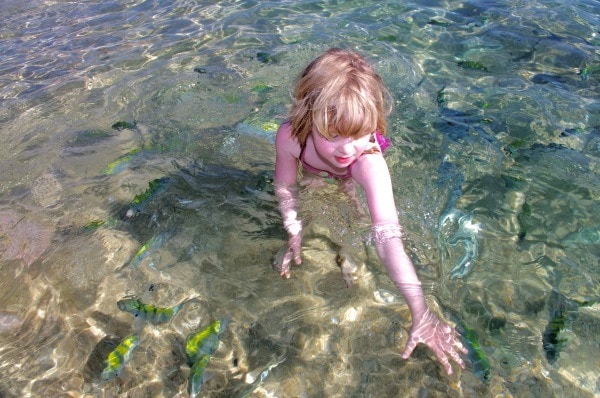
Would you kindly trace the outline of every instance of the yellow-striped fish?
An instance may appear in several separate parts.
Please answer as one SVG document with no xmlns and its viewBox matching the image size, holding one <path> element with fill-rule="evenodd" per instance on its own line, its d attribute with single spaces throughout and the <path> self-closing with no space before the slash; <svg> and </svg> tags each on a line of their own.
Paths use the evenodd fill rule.
<svg viewBox="0 0 600 398">
<path fill-rule="evenodd" d="M 129 361 L 134 350 L 139 345 L 140 337 L 136 334 L 132 334 L 123 339 L 119 345 L 110 353 L 106 361 L 106 365 L 101 375 L 101 381 L 108 381 L 118 376 L 128 361 Z"/>
<path fill-rule="evenodd" d="M 130 203 L 130 207 L 126 214 L 128 218 L 138 214 L 142 212 L 147 204 L 156 197 L 166 190 L 171 180 L 169 177 L 162 177 L 164 178 L 155 179 L 149 182 L 149 186 L 147 190 L 140 194 L 135 195 L 134 199 Z"/>
<path fill-rule="evenodd" d="M 116 160 L 110 163 L 102 170 L 102 174 L 107 175 L 117 174 L 124 170 L 127 165 L 131 160 L 133 156 L 140 152 L 140 149 L 135 149 L 126 153 L 121 156 Z"/>
<path fill-rule="evenodd" d="M 188 380 L 188 391 L 190 398 L 194 398 L 198 396 L 202 384 L 204 380 L 204 372 L 207 365 L 209 361 L 210 356 L 206 354 L 200 357 L 193 365 L 191 368 L 190 373 Z"/>
<path fill-rule="evenodd" d="M 127 297 L 117 302 L 117 306 L 121 311 L 128 312 L 141 319 L 155 323 L 162 323 L 170 321 L 180 310 L 183 305 L 190 300 L 186 300 L 172 307 L 157 307 L 153 305 L 144 303 L 139 299 L 135 297 Z"/>
<path fill-rule="evenodd" d="M 162 244 L 168 240 L 172 235 L 173 231 L 169 230 L 167 231 L 162 231 L 148 240 L 135 254 L 129 264 L 129 267 L 137 267 L 141 265 L 142 261 L 147 257 L 160 248 Z"/>
<path fill-rule="evenodd" d="M 218 347 L 219 343 L 219 338 L 229 323 L 229 317 L 222 320 L 216 320 L 204 328 L 196 332 L 189 335 L 186 340 L 185 349 L 186 354 L 189 366 L 193 366 L 203 355 L 212 355 Z"/>
<path fill-rule="evenodd" d="M 117 225 L 118 221 L 114 219 L 105 220 L 95 219 L 82 226 L 80 230 L 83 232 L 90 232 L 98 229 L 102 227 L 113 227 Z"/>
</svg>

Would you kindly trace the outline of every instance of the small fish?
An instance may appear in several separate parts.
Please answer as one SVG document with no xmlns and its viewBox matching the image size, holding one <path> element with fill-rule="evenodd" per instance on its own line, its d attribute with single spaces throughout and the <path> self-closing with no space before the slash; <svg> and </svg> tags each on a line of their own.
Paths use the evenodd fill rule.
<svg viewBox="0 0 600 398">
<path fill-rule="evenodd" d="M 486 67 L 480 63 L 475 61 L 460 61 L 456 64 L 460 67 L 466 69 L 477 70 L 486 72 L 488 71 L 487 67 Z"/>
<path fill-rule="evenodd" d="M 279 53 L 271 54 L 267 52 L 257 52 L 256 57 L 256 59 L 260 62 L 264 64 L 272 63 L 276 63 L 279 62 L 283 54 Z"/>
<path fill-rule="evenodd" d="M 265 191 L 269 189 L 273 190 L 272 189 L 273 179 L 273 174 L 270 172 L 261 172 L 258 176 L 258 180 L 255 186 L 255 190 L 261 191 Z"/>
<path fill-rule="evenodd" d="M 550 364 L 554 364 L 558 360 L 560 353 L 566 342 L 566 338 L 560 338 L 559 335 L 565 326 L 565 315 L 563 311 L 556 311 L 548 323 L 542 335 L 542 345 L 547 359 Z"/>
<path fill-rule="evenodd" d="M 124 154 L 114 161 L 110 163 L 102 170 L 102 174 L 106 175 L 110 175 L 117 174 L 124 170 L 127 165 L 131 160 L 133 156 L 141 151 L 137 148 Z"/>
<path fill-rule="evenodd" d="M 141 319 L 155 323 L 164 323 L 169 321 L 179 312 L 183 305 L 190 300 L 186 300 L 172 307 L 157 307 L 153 305 L 144 303 L 139 299 L 135 297 L 127 297 L 117 302 L 117 305 L 120 310 L 124 312 L 128 312 Z"/>
<path fill-rule="evenodd" d="M 190 398 L 194 398 L 198 396 L 202 384 L 204 380 L 204 372 L 208 363 L 210 359 L 210 355 L 204 354 L 193 364 L 190 370 L 190 374 L 188 380 L 188 391 Z"/>
<path fill-rule="evenodd" d="M 196 362 L 204 355 L 212 355 L 216 350 L 218 348 L 220 335 L 223 333 L 229 322 L 229 318 L 225 318 L 222 320 L 216 320 L 204 328 L 196 332 L 189 335 L 186 340 L 185 346 L 185 350 L 189 365 L 191 366 Z"/>
<path fill-rule="evenodd" d="M 551 291 L 547 304 L 550 310 L 548 323 L 542 335 L 542 345 L 547 359 L 550 364 L 554 364 L 559 358 L 561 352 L 567 342 L 567 338 L 561 338 L 560 334 L 563 329 L 574 322 L 578 315 L 578 308 L 584 306 L 591 304 L 591 302 L 578 302 L 569 299 L 561 293 L 556 290 Z"/>
<path fill-rule="evenodd" d="M 102 227 L 110 227 L 114 226 L 119 222 L 113 219 L 106 220 L 96 219 L 87 223 L 79 229 L 83 232 L 89 232 L 93 231 Z"/>
<path fill-rule="evenodd" d="M 459 333 L 463 344 L 468 350 L 468 357 L 472 365 L 474 374 L 482 381 L 489 381 L 491 376 L 490 363 L 485 353 L 480 346 L 478 333 L 464 324 L 461 320 L 457 325 L 456 329 Z"/>
<path fill-rule="evenodd" d="M 95 230 L 101 227 L 106 224 L 105 220 L 96 219 L 98 220 L 93 220 L 87 223 L 83 226 L 81 228 L 82 231 L 86 232 Z"/>
<path fill-rule="evenodd" d="M 119 122 L 115 122 L 112 126 L 112 128 L 118 131 L 121 131 L 125 129 L 132 130 L 136 128 L 137 124 L 137 122 L 135 121 L 131 123 L 132 122 L 121 121 L 117 121 Z"/>
<path fill-rule="evenodd" d="M 131 217 L 138 213 L 142 212 L 143 209 L 151 200 L 164 191 L 165 191 L 171 179 L 167 177 L 162 177 L 164 178 L 155 179 L 149 182 L 149 186 L 147 190 L 140 194 L 136 195 L 130 203 L 130 208 L 126 214 L 127 217 Z"/>
<path fill-rule="evenodd" d="M 437 92 L 436 98 L 436 102 L 438 106 L 438 107 L 442 108 L 446 106 L 448 101 L 446 93 L 444 90 L 445 90 L 445 86 Z"/>
<path fill-rule="evenodd" d="M 279 127 L 278 122 L 265 120 L 260 117 L 251 117 L 236 125 L 235 128 L 236 132 L 243 135 L 247 135 L 254 136 L 267 139 L 271 142 L 274 142 L 275 133 Z M 260 94 L 264 93 L 266 91 L 261 91 Z"/>
<path fill-rule="evenodd" d="M 600 65 L 592 65 L 594 66 L 590 66 L 584 67 L 579 69 L 578 75 L 580 76 L 582 81 L 587 81 L 589 78 L 590 74 L 592 74 L 600 72 Z"/>
<path fill-rule="evenodd" d="M 272 87 L 266 84 L 262 83 L 256 85 L 251 88 L 252 91 L 259 94 L 263 94 L 267 93 L 273 89 Z"/>
<path fill-rule="evenodd" d="M 378 37 L 377 37 L 376 41 L 377 40 L 385 42 L 391 42 L 391 43 L 399 41 L 398 40 L 398 36 L 394 35 L 382 35 Z"/>
<path fill-rule="evenodd" d="M 427 22 L 428 25 L 441 26 L 446 27 L 451 25 L 452 23 L 451 21 L 432 19 L 430 19 L 429 22 Z"/>
<path fill-rule="evenodd" d="M 108 381 L 118 376 L 126 364 L 130 359 L 135 348 L 139 345 L 140 339 L 137 334 L 132 334 L 122 340 L 120 344 L 110 353 L 106 361 L 106 366 L 101 375 L 102 381 Z"/>
<path fill-rule="evenodd" d="M 527 232 L 527 224 L 526 222 L 527 218 L 531 216 L 531 207 L 526 201 L 521 205 L 521 210 L 517 216 L 518 226 L 519 231 L 517 236 L 520 242 L 524 240 L 526 236 Z"/>
<path fill-rule="evenodd" d="M 158 234 L 150 239 L 143 245 L 140 248 L 135 254 L 130 263 L 130 266 L 135 267 L 139 266 L 143 260 L 145 258 L 151 253 L 159 248 L 164 242 L 170 238 L 172 231 L 163 231 Z"/>
</svg>

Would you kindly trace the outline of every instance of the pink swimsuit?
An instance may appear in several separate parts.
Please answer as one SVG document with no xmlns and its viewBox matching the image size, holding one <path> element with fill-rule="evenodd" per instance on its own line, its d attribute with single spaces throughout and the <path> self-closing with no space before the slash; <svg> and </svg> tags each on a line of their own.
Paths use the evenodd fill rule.
<svg viewBox="0 0 600 398">
<path fill-rule="evenodd" d="M 333 178 L 346 179 L 352 177 L 351 172 L 352 165 L 356 162 L 356 160 L 349 165 L 346 174 L 340 175 L 316 168 L 307 163 L 304 159 L 304 151 L 306 146 L 303 146 L 299 157 L 300 161 L 305 169 L 312 173 L 321 174 L 325 177 Z M 388 138 L 376 131 L 374 134 L 377 141 L 381 149 L 382 153 L 390 146 L 390 141 Z"/>
</svg>

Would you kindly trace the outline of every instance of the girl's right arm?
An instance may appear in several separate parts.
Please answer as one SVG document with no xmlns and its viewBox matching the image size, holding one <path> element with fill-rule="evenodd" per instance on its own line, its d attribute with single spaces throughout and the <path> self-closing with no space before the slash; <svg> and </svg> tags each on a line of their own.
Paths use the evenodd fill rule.
<svg viewBox="0 0 600 398">
<path fill-rule="evenodd" d="M 291 264 L 293 260 L 296 265 L 301 265 L 301 239 L 302 225 L 297 216 L 297 209 L 298 189 L 297 185 L 298 169 L 298 159 L 300 155 L 300 145 L 292 134 L 291 125 L 286 122 L 280 126 L 276 134 L 275 144 L 276 148 L 276 156 L 274 180 L 275 184 L 275 193 L 279 201 L 279 208 L 283 221 L 284 227 L 288 234 L 288 248 L 280 259 L 276 257 L 274 266 L 279 270 L 282 277 L 289 278 L 291 275 Z"/>
<path fill-rule="evenodd" d="M 398 219 L 390 174 L 384 159 L 380 154 L 363 155 L 356 163 L 352 170 L 352 175 L 364 189 L 371 215 L 373 240 L 379 256 L 386 268 L 390 277 L 402 294 L 410 310 L 413 322 L 407 343 L 402 357 L 407 359 L 418 343 L 424 343 L 432 350 L 448 374 L 454 373 L 449 359 L 455 360 L 463 369 L 465 365 L 459 353 L 467 353 L 453 327 L 441 320 L 428 308 L 421 285 L 411 260 L 405 251 L 402 239 L 402 232 Z"/>
</svg>

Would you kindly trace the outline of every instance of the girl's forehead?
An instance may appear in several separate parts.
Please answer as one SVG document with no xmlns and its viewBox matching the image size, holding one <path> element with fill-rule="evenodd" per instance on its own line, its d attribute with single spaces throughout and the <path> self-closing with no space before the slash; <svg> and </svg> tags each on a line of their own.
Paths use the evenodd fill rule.
<svg viewBox="0 0 600 398">
<path fill-rule="evenodd" d="M 347 137 L 360 138 L 369 135 L 375 131 L 375 127 L 374 129 L 369 128 L 356 132 L 352 132 L 348 130 L 336 128 L 331 126 L 324 131 L 320 131 L 314 123 L 311 130 L 312 134 L 317 134 L 326 137 L 332 137 L 336 136 Z"/>
<path fill-rule="evenodd" d="M 377 110 L 359 106 L 354 107 L 344 106 L 335 106 L 323 108 L 319 107 L 313 110 L 312 115 L 312 127 L 325 136 L 337 135 L 347 137 L 357 137 L 371 133 L 376 130 L 378 125 Z"/>
</svg>

